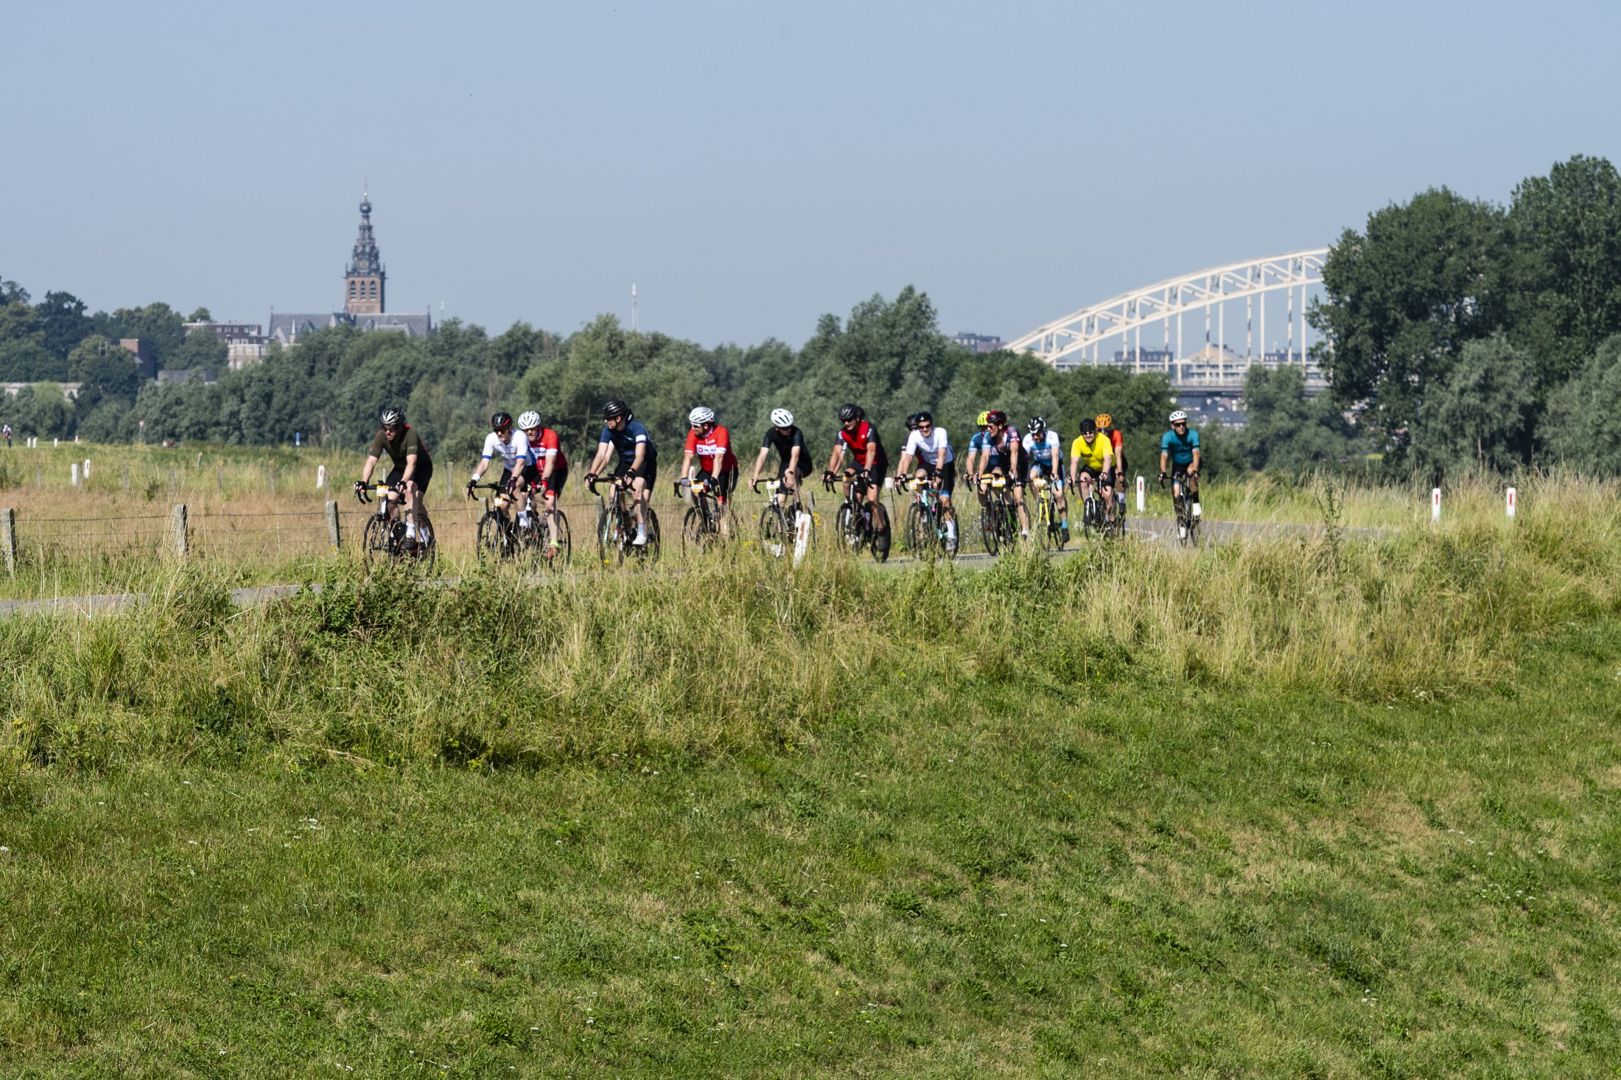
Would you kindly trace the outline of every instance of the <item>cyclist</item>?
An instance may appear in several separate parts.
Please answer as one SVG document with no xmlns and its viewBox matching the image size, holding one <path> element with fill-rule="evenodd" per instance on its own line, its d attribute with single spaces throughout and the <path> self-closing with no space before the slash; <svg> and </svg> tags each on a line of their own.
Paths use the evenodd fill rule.
<svg viewBox="0 0 1621 1080">
<path fill-rule="evenodd" d="M 904 483 L 908 473 L 908 468 L 915 456 L 920 479 L 934 480 L 939 489 L 948 546 L 954 547 L 956 543 L 956 526 L 952 500 L 957 472 L 955 457 L 946 429 L 935 426 L 930 412 L 922 411 L 913 415 L 914 426 L 904 446 L 900 463 L 895 475 L 896 481 Z"/>
<path fill-rule="evenodd" d="M 514 429 L 513 418 L 508 412 L 501 410 L 493 413 L 490 419 L 491 430 L 485 438 L 480 459 L 475 465 L 466 487 L 466 498 L 473 499 L 475 486 L 498 455 L 502 462 L 502 472 L 497 486 L 500 492 L 522 497 L 521 520 L 527 521 L 528 501 L 527 491 L 520 482 L 525 468 L 530 462 L 529 444 L 524 431 Z"/>
<path fill-rule="evenodd" d="M 433 465 L 428 446 L 418 433 L 406 423 L 403 409 L 390 405 L 380 413 L 380 428 L 371 442 L 360 480 L 354 486 L 358 494 L 366 488 L 382 455 L 387 454 L 393 467 L 386 476 L 385 483 L 404 494 L 407 513 L 406 530 L 407 547 L 414 546 L 419 540 L 425 546 L 432 541 L 431 523 L 425 507 L 425 495 L 433 475 Z"/>
<path fill-rule="evenodd" d="M 876 479 L 887 475 L 888 460 L 876 428 L 865 417 L 864 410 L 856 404 L 846 402 L 838 411 L 840 426 L 823 478 L 825 482 L 832 483 L 847 451 L 851 454 L 859 479 L 867 485 L 866 500 L 874 506 L 878 506 L 881 486 Z M 848 494 L 849 484 L 846 480 L 843 491 Z"/>
<path fill-rule="evenodd" d="M 1113 500 L 1109 497 L 1112 489 L 1114 456 L 1113 445 L 1109 437 L 1098 429 L 1095 419 L 1086 419 L 1081 422 L 1079 436 L 1071 443 L 1070 480 L 1085 502 L 1095 482 L 1101 489 L 1105 510 L 1105 521 L 1112 523 L 1114 515 Z"/>
<path fill-rule="evenodd" d="M 548 558 L 557 551 L 556 505 L 568 477 L 568 462 L 561 448 L 558 433 L 549 427 L 542 427 L 538 412 L 530 409 L 519 416 L 518 423 L 529 444 L 529 459 L 524 468 L 523 475 L 528 487 L 539 492 L 543 501 L 547 532 L 547 543 L 544 553 Z"/>
<path fill-rule="evenodd" d="M 1168 466 L 1172 482 L 1173 501 L 1185 492 L 1191 504 L 1190 513 L 1196 517 L 1201 515 L 1198 478 L 1201 455 L 1198 431 L 1189 427 L 1188 413 L 1178 408 L 1169 415 L 1170 428 L 1161 438 L 1159 483 L 1162 488 L 1167 478 Z M 1186 538 L 1186 527 L 1179 525 L 1179 537 Z"/>
<path fill-rule="evenodd" d="M 604 426 L 600 434 L 596 455 L 585 479 L 588 486 L 595 484 L 600 470 L 618 455 L 613 475 L 616 483 L 630 489 L 633 497 L 638 532 L 632 542 L 636 546 L 647 546 L 647 510 L 652 488 L 657 475 L 657 452 L 646 426 L 635 419 L 627 403 L 619 399 L 611 399 L 603 407 Z"/>
<path fill-rule="evenodd" d="M 975 457 L 988 448 L 987 434 L 989 410 L 983 410 L 976 417 L 976 433 L 969 438 L 966 452 L 964 478 L 971 484 L 976 483 L 978 478 L 974 471 Z"/>
<path fill-rule="evenodd" d="M 735 489 L 739 470 L 738 462 L 730 444 L 730 435 L 727 428 L 716 423 L 714 410 L 700 404 L 689 412 L 689 432 L 686 440 L 681 475 L 692 484 L 699 483 L 700 474 L 707 474 L 709 488 L 722 512 L 720 526 L 723 537 L 730 532 L 725 510 L 730 493 Z"/>
<path fill-rule="evenodd" d="M 1118 478 L 1115 488 L 1116 502 L 1119 509 L 1124 510 L 1128 480 L 1128 468 L 1125 457 L 1123 432 L 1114 422 L 1111 414 L 1104 412 L 1098 414 L 1095 419 L 1098 430 L 1109 435 L 1113 449 L 1115 461 L 1115 472 Z"/>
<path fill-rule="evenodd" d="M 778 459 L 777 481 L 798 498 L 801 483 L 811 470 L 810 453 L 802 431 L 794 425 L 794 415 L 785 408 L 776 408 L 770 414 L 770 425 L 764 434 L 751 478 L 751 487 L 757 488 L 767 456 L 772 450 L 776 451 Z"/>
<path fill-rule="evenodd" d="M 986 498 L 984 483 L 992 475 L 1006 476 L 1013 486 L 1013 499 L 1023 539 L 1029 537 L 1029 518 L 1024 502 L 1024 485 L 1022 473 L 1022 444 L 1005 411 L 997 408 L 981 414 L 986 424 L 986 430 L 976 440 L 980 445 L 977 462 L 970 461 L 969 470 L 980 483 L 982 503 Z"/>
<path fill-rule="evenodd" d="M 1028 420 L 1025 437 L 1022 442 L 1026 481 L 1035 476 L 1045 477 L 1052 486 L 1056 511 L 1059 517 L 1061 530 L 1067 536 L 1068 529 L 1061 442 L 1059 435 L 1048 427 L 1044 417 L 1036 416 Z"/>
<path fill-rule="evenodd" d="M 6 445 L 8 449 L 12 447 L 13 432 L 9 423 L 5 423 L 0 429 L 0 436 L 3 436 Z"/>
</svg>

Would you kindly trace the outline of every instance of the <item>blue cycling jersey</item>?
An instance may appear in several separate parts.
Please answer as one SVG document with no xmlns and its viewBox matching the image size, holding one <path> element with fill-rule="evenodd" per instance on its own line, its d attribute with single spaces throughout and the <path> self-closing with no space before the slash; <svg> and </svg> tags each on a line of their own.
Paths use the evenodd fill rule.
<svg viewBox="0 0 1621 1080">
<path fill-rule="evenodd" d="M 644 424 L 637 420 L 631 419 L 617 433 L 605 424 L 599 436 L 599 443 L 613 443 L 621 462 L 628 464 L 634 460 L 637 444 L 646 444 L 645 459 L 650 460 L 656 458 L 656 449 Z"/>
<path fill-rule="evenodd" d="M 1161 451 L 1169 455 L 1169 460 L 1174 468 L 1184 468 L 1192 464 L 1193 451 L 1199 448 L 1199 436 L 1197 430 L 1189 428 L 1185 436 L 1179 436 L 1174 430 L 1166 432 L 1161 439 Z"/>
</svg>

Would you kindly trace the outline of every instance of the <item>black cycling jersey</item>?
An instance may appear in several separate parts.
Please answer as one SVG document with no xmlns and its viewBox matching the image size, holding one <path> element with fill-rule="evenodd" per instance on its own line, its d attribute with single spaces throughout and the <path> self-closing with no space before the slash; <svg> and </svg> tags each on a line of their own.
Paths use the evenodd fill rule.
<svg viewBox="0 0 1621 1080">
<path fill-rule="evenodd" d="M 811 455 L 801 430 L 795 425 L 784 432 L 773 426 L 767 428 L 761 443 L 761 448 L 774 450 L 778 456 L 781 469 L 786 470 L 792 450 L 797 447 L 799 451 L 799 458 L 796 471 L 801 477 L 809 474 L 811 467 Z"/>
</svg>

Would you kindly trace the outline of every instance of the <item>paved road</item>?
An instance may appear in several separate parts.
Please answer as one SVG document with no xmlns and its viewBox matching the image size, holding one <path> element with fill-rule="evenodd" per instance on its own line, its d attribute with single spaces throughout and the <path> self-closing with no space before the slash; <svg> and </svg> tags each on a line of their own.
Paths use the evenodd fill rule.
<svg viewBox="0 0 1621 1080">
<path fill-rule="evenodd" d="M 147 595 L 140 593 L 111 593 L 105 594 L 56 597 L 36 600 L 0 600 L 0 617 L 49 613 L 91 616 L 114 613 L 130 609 L 145 601 Z M 1323 526 L 1277 523 L 1209 522 L 1206 527 L 1208 543 L 1223 543 L 1246 537 L 1257 538 L 1308 535 L 1320 532 Z M 302 587 L 297 585 L 268 585 L 234 589 L 230 595 L 237 606 L 244 607 L 294 595 Z M 1158 542 L 1176 542 L 1174 520 L 1167 518 L 1133 517 L 1128 530 L 1132 536 Z M 982 569 L 994 562 L 994 557 L 979 552 L 962 554 L 955 563 L 967 569 Z M 1361 539 L 1378 539 L 1390 530 L 1366 528 L 1348 528 L 1343 530 L 1346 536 Z M 899 568 L 914 564 L 915 560 L 898 554 L 883 565 Z M 1064 557 L 1080 549 L 1081 543 L 1073 543 L 1057 556 Z M 453 584 L 455 579 L 440 579 L 440 584 Z M 873 564 L 863 556 L 866 565 Z"/>
</svg>

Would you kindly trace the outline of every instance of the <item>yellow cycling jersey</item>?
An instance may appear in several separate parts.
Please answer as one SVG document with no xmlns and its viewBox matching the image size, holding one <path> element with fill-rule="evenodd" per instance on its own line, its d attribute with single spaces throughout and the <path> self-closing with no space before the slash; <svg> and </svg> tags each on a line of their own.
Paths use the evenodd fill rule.
<svg viewBox="0 0 1621 1080">
<path fill-rule="evenodd" d="M 1113 449 L 1111 439 L 1107 433 L 1099 431 L 1089 445 L 1084 436 L 1077 436 L 1071 446 L 1071 457 L 1080 459 L 1083 466 L 1090 470 L 1097 471 L 1103 468 L 1105 456 L 1111 453 Z"/>
</svg>

